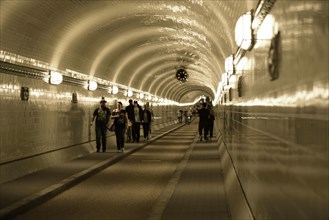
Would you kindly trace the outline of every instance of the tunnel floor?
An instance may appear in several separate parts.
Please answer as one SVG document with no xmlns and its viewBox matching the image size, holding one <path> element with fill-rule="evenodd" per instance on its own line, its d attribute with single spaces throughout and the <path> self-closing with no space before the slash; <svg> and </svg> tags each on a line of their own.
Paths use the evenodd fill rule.
<svg viewBox="0 0 329 220">
<path fill-rule="evenodd" d="M 183 127 L 179 124 L 168 126 L 154 132 L 153 137 L 159 136 L 149 143 L 126 144 L 127 151 L 125 154 L 115 153 L 115 147 L 111 147 L 107 153 L 95 153 L 25 177 L 1 186 L 2 196 L 1 211 L 12 209 L 10 218 L 19 219 L 133 219 L 164 219 L 231 219 L 226 201 L 223 178 L 221 172 L 217 141 L 207 142 L 197 142 L 197 121 Z M 92 169 L 96 170 L 84 178 L 80 174 Z M 58 193 L 52 192 L 57 184 L 62 186 Z M 33 203 L 32 198 L 40 197 L 39 201 Z M 80 179 L 78 184 L 74 182 L 74 178 Z M 70 184 L 65 183 L 69 179 L 73 182 Z"/>
</svg>

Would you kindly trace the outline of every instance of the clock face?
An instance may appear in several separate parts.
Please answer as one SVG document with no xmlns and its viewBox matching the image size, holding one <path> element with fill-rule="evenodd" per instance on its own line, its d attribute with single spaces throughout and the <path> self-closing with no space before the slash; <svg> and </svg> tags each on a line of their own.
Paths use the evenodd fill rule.
<svg viewBox="0 0 329 220">
<path fill-rule="evenodd" d="M 176 78 L 180 81 L 182 82 L 186 82 L 188 78 L 188 74 L 185 69 L 178 69 L 176 73 Z"/>
</svg>

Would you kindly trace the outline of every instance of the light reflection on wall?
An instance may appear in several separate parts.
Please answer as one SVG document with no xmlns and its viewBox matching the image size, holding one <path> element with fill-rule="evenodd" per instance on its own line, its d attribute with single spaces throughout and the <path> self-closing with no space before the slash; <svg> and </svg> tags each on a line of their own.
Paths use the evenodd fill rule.
<svg viewBox="0 0 329 220">
<path fill-rule="evenodd" d="M 272 97 L 256 98 L 243 102 L 236 103 L 236 105 L 241 106 L 272 106 L 291 107 L 295 107 L 316 106 L 326 108 L 329 106 L 329 84 L 315 83 L 313 90 L 301 89 L 294 93 L 288 94 L 284 94 L 280 96 L 276 97 Z"/>
<path fill-rule="evenodd" d="M 277 32 L 278 34 L 278 28 L 279 30 L 278 24 L 274 16 L 269 14 L 270 15 L 267 15 L 260 27 L 257 33 L 256 39 L 256 43 L 254 47 L 254 48 L 258 48 L 265 47 L 269 46 L 272 38 L 274 37 Z"/>
<path fill-rule="evenodd" d="M 60 71 L 52 67 L 48 63 L 30 58 L 22 56 L 6 51 L 0 50 L 0 59 L 1 61 L 25 66 L 42 68 L 46 70 L 58 71 L 62 73 L 63 75 L 77 79 L 84 80 L 90 80 L 90 76 L 73 70 L 67 69 L 64 71 Z M 49 97 L 47 98 L 57 97 L 61 97 L 65 98 L 68 95 L 54 94 L 45 92 L 38 89 L 31 89 L 30 95 L 38 98 Z M 20 86 L 12 87 L 16 85 L 8 84 L 2 84 L 0 87 L 0 94 L 7 93 L 12 93 L 10 94 L 18 93 L 18 97 L 20 90 Z M 92 77 L 93 80 L 98 83 L 109 86 L 114 83 L 109 81 L 95 77 Z M 180 103 L 172 101 L 171 104 L 166 103 L 162 103 L 162 105 L 174 105 L 178 106 Z M 88 102 L 90 101 L 95 102 L 95 99 L 86 97 L 84 100 Z M 117 84 L 121 88 L 127 88 L 125 85 Z M 138 92 L 142 92 L 148 94 L 150 93 L 138 90 Z M 153 100 L 157 102 L 161 99 Z M 154 96 L 151 93 L 150 96 Z M 98 98 L 96 101 L 99 102 Z M 135 88 L 134 91 L 137 91 Z M 71 93 L 69 96 L 71 97 Z M 86 84 L 87 86 L 87 81 Z"/>
<path fill-rule="evenodd" d="M 0 93 L 3 94 L 16 94 L 16 92 L 18 97 L 20 92 L 20 87 L 16 85 L 10 83 L 8 84 L 0 84 Z"/>
<path fill-rule="evenodd" d="M 72 98 L 72 94 L 67 92 L 57 93 L 56 91 L 52 92 L 47 90 L 48 89 L 31 89 L 30 92 L 30 98 L 35 97 L 39 99 L 43 99 L 60 100 L 71 100 Z"/>
</svg>

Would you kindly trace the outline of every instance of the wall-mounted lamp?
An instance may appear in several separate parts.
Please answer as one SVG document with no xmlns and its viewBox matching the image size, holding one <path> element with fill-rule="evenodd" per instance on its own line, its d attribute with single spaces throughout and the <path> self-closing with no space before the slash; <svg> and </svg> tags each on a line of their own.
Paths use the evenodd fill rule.
<svg viewBox="0 0 329 220">
<path fill-rule="evenodd" d="M 144 93 L 140 92 L 142 93 L 139 93 L 139 98 L 142 99 L 144 98 Z"/>
<path fill-rule="evenodd" d="M 226 71 L 225 73 L 223 73 L 221 78 L 223 89 L 224 89 L 227 84 L 228 86 L 228 79 Z"/>
<path fill-rule="evenodd" d="M 246 71 L 252 70 L 251 69 L 252 59 L 248 59 L 247 57 L 242 57 L 237 65 L 235 65 L 235 73 L 238 74 L 242 74 Z"/>
<path fill-rule="evenodd" d="M 95 91 L 97 88 L 97 82 L 90 80 L 88 82 L 88 87 L 86 88 L 90 91 Z"/>
<path fill-rule="evenodd" d="M 237 88 L 238 76 L 239 75 L 231 75 L 228 80 L 230 82 L 228 84 L 232 87 L 230 88 L 235 88 L 233 89 Z"/>
<path fill-rule="evenodd" d="M 128 91 L 127 89 L 127 95 L 128 97 L 132 97 L 133 95 L 133 91 L 129 89 Z"/>
<path fill-rule="evenodd" d="M 225 59 L 225 70 L 228 75 L 229 76 L 235 74 L 234 56 L 233 54 L 231 55 Z"/>
<path fill-rule="evenodd" d="M 117 86 L 113 86 L 112 89 L 112 94 L 117 94 L 119 92 L 119 88 Z"/>
<path fill-rule="evenodd" d="M 61 73 L 51 70 L 49 70 L 49 74 L 44 76 L 43 81 L 44 81 L 50 84 L 54 85 L 58 85 L 62 83 L 63 79 L 63 75 Z"/>
<path fill-rule="evenodd" d="M 256 37 L 255 42 L 255 48 L 266 47 L 268 47 L 269 46 L 271 41 L 275 36 L 278 32 L 278 23 L 273 15 L 269 14 L 268 14 L 263 21 L 259 27 L 259 28 L 255 37 Z"/>
<path fill-rule="evenodd" d="M 238 46 L 245 50 L 249 50 L 252 49 L 253 43 L 254 41 L 252 27 L 252 12 L 248 12 L 244 14 L 238 19 L 238 20 L 235 27 L 235 39 L 237 46 Z"/>
<path fill-rule="evenodd" d="M 57 85 L 61 84 L 63 80 L 63 75 L 61 73 L 54 71 L 50 70 L 49 73 L 50 76 L 49 81 L 50 84 Z"/>
</svg>

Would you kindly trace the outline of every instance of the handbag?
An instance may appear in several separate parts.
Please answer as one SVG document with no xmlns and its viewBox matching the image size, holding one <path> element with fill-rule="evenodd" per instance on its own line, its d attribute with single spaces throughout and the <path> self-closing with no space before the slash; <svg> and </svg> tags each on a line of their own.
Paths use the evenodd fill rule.
<svg viewBox="0 0 329 220">
<path fill-rule="evenodd" d="M 109 129 L 110 131 L 114 132 L 115 130 L 115 124 L 113 123 Z"/>
</svg>

